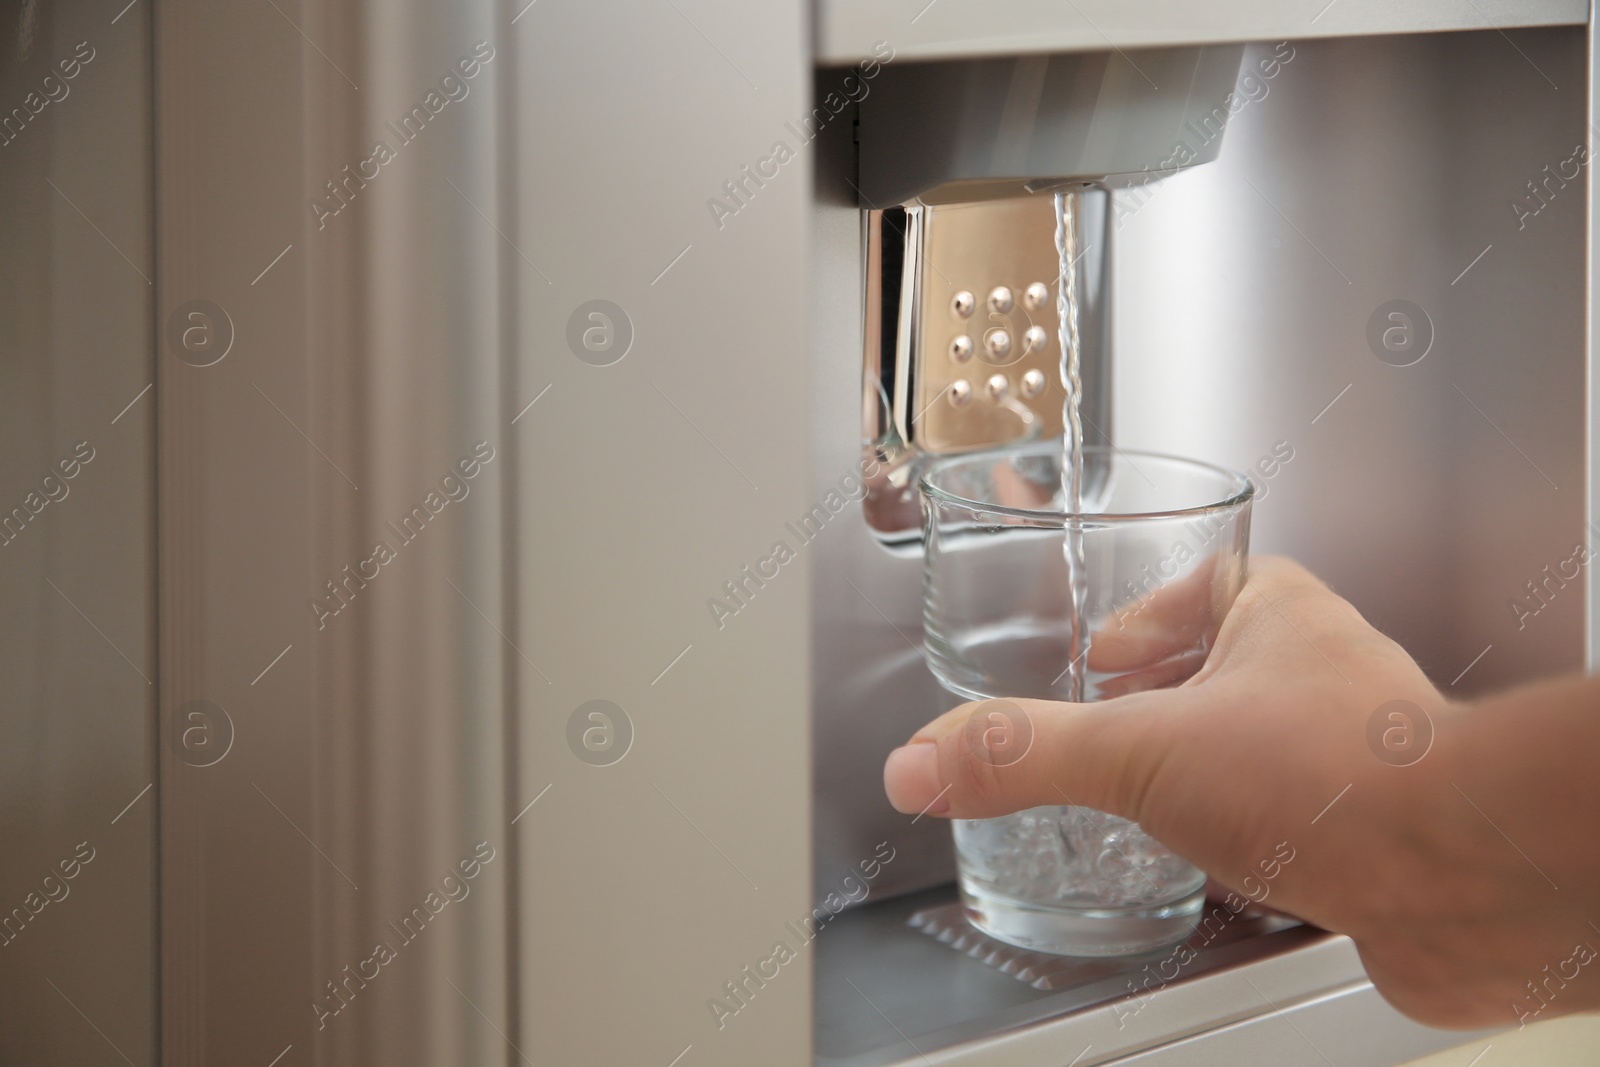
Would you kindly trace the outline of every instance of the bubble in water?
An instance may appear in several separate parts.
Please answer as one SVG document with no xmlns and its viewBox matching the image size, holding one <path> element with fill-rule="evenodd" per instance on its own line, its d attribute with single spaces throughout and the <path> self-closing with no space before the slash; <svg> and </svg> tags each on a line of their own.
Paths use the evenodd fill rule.
<svg viewBox="0 0 1600 1067">
<path fill-rule="evenodd" d="M 959 821 L 956 826 L 956 843 L 967 875 L 988 884 L 1001 896 L 1041 905 L 1066 905 L 1074 907 L 1132 907 L 1164 904 L 1194 891 L 1204 876 L 1128 820 L 1082 807 L 1043 807 L 996 819 Z"/>
</svg>

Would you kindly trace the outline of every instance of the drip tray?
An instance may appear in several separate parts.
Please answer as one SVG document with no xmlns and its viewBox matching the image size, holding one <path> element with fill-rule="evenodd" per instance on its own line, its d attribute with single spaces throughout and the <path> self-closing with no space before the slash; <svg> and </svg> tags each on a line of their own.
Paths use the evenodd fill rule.
<svg viewBox="0 0 1600 1067">
<path fill-rule="evenodd" d="M 955 949 L 1041 991 L 1057 991 L 1109 979 L 1125 978 L 1129 994 L 1147 996 L 1185 973 L 1204 969 L 1204 952 L 1299 925 L 1297 921 L 1275 917 L 1249 917 L 1244 913 L 1234 914 L 1215 902 L 1207 902 L 1206 921 L 1185 944 L 1194 957 L 1186 962 L 1177 945 L 1134 957 L 1094 958 L 1069 957 L 1021 949 L 992 938 L 969 923 L 960 902 L 951 901 L 911 913 L 908 925 Z"/>
<path fill-rule="evenodd" d="M 1271 1063 L 1278 1067 L 1388 1067 L 1468 1040 L 1468 1034 L 1427 1029 L 1401 1017 L 1372 988 L 1349 939 L 1276 917 L 1235 914 L 1209 901 L 1200 927 L 1182 952 L 1176 947 L 1112 960 L 1055 956 L 1018 949 L 989 938 L 967 923 L 952 886 L 867 904 L 837 916 L 816 940 L 814 984 L 816 1062 L 821 1067 L 951 1067 L 968 1064 L 995 1067 L 1083 1067 L 1115 1063 L 1154 1067 Z"/>
</svg>

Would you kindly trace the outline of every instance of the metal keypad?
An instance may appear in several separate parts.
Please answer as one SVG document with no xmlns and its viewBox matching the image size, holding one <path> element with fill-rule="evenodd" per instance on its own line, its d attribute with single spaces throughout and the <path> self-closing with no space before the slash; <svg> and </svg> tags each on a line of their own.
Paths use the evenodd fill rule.
<svg viewBox="0 0 1600 1067">
<path fill-rule="evenodd" d="M 1089 183 L 1074 183 L 1057 191 L 989 199 L 914 203 L 863 212 L 863 469 L 873 472 L 863 507 L 873 533 L 887 546 L 912 546 L 921 535 L 916 478 L 931 457 L 1061 436 L 1063 400 L 1057 320 L 1056 196 L 1064 197 L 1077 340 L 1082 358 L 1082 415 L 1086 438 L 1091 445 L 1111 440 L 1108 248 L 1112 237 L 1109 191 Z"/>
<path fill-rule="evenodd" d="M 910 383 L 908 440 L 927 453 L 957 452 L 1014 441 L 1028 432 L 1024 410 L 1037 420 L 1040 437 L 1061 433 L 1063 400 L 1055 303 L 1058 262 L 1054 242 L 1054 203 L 1048 195 L 925 207 L 922 221 L 924 242 L 917 281 L 915 366 Z"/>
</svg>

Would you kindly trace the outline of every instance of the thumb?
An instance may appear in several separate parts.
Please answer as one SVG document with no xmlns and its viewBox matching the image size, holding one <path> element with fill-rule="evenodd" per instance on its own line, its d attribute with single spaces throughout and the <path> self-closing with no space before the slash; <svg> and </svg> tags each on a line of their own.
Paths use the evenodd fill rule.
<svg viewBox="0 0 1600 1067">
<path fill-rule="evenodd" d="M 917 732 L 907 744 L 888 754 L 884 774 L 885 790 L 893 806 L 902 813 L 964 818 L 990 818 L 1037 806 L 1070 804 L 1092 808 L 1140 822 L 1145 797 L 1177 740 L 1169 726 L 1187 691 L 1180 689 L 1141 693 L 1088 705 L 1029 699 L 992 699 L 959 706 Z"/>
</svg>

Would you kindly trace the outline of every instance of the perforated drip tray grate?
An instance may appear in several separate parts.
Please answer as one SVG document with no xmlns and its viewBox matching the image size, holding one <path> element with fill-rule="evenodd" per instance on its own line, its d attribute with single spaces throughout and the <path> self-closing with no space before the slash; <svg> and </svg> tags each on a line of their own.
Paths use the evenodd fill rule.
<svg viewBox="0 0 1600 1067">
<path fill-rule="evenodd" d="M 907 924 L 973 959 L 978 960 L 1040 991 L 1051 991 L 1082 986 L 1100 979 L 1138 973 L 1145 961 L 1170 958 L 1177 949 L 1174 945 L 1136 956 L 1089 958 L 1054 955 L 1014 947 L 987 935 L 969 923 L 959 902 L 948 902 L 913 912 Z M 1227 945 L 1298 925 L 1295 921 L 1274 916 L 1251 916 L 1241 913 L 1236 920 L 1214 928 L 1200 927 L 1186 942 L 1198 955 Z"/>
<path fill-rule="evenodd" d="M 932 1063 L 981 1067 L 1002 1061 L 1020 1067 L 1064 1063 L 1092 1044 L 1081 1065 L 1114 1063 L 1158 1048 L 1183 1046 L 1161 1063 L 1276 1064 L 1327 1067 L 1323 1057 L 1294 1032 L 1298 1028 L 1343 1065 L 1402 1062 L 1459 1043 L 1459 1034 L 1425 1030 L 1387 1007 L 1367 980 L 1350 940 L 1274 915 L 1232 914 L 1221 901 L 1208 901 L 1196 932 L 1184 943 L 1141 955 L 1102 959 L 1063 957 L 1013 948 L 983 934 L 966 922 L 952 885 L 864 904 L 840 914 L 816 942 L 814 1049 L 818 1067 L 927 1067 Z"/>
</svg>

